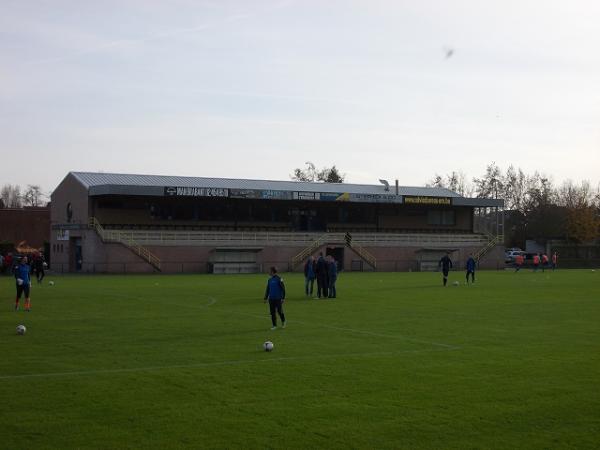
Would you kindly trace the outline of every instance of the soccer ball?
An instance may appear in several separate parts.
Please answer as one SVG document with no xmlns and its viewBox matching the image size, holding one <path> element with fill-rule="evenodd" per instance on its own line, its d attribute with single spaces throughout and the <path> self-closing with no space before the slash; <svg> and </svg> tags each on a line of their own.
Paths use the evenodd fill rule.
<svg viewBox="0 0 600 450">
<path fill-rule="evenodd" d="M 459 281 L 454 281 L 453 284 L 453 286 L 459 286 L 460 285 Z"/>
<path fill-rule="evenodd" d="M 26 332 L 26 328 L 25 326 L 21 324 L 16 327 L 16 331 L 18 335 L 24 335 Z"/>
<path fill-rule="evenodd" d="M 54 281 L 49 281 L 49 285 L 52 286 L 54 286 Z"/>
<path fill-rule="evenodd" d="M 17 285 L 21 286 L 22 284 L 23 286 L 24 280 L 20 278 L 17 278 Z"/>
<path fill-rule="evenodd" d="M 271 352 L 274 348 L 274 344 L 270 341 L 265 341 L 263 345 L 263 349 L 267 352 Z"/>
</svg>

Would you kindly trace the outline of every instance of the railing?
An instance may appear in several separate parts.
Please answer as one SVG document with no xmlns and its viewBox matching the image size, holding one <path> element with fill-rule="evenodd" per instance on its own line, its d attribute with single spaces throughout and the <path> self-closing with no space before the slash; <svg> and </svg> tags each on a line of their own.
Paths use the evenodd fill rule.
<svg viewBox="0 0 600 450">
<path fill-rule="evenodd" d="M 488 241 L 486 245 L 479 250 L 474 254 L 474 258 L 477 262 L 494 248 L 501 242 L 503 242 L 503 236 L 499 235 L 493 236 L 495 235 L 488 234 Z"/>
<path fill-rule="evenodd" d="M 349 247 L 365 261 L 374 268 L 376 269 L 376 258 L 363 247 L 352 240 L 350 241 L 346 240 L 346 233 L 325 233 L 316 239 L 307 247 L 291 259 L 292 270 L 305 260 L 320 247 L 327 244 L 341 244 Z"/>
<path fill-rule="evenodd" d="M 105 230 L 100 223 L 95 217 L 89 217 L 89 226 L 99 235 L 103 242 L 115 242 L 120 243 L 127 247 L 158 270 L 161 271 L 160 267 L 161 263 L 160 259 L 146 248 L 133 239 L 131 233 L 123 232 L 115 230 Z"/>
<path fill-rule="evenodd" d="M 119 240 L 130 239 L 142 245 L 192 245 L 284 245 L 307 246 L 311 245 L 321 238 L 331 244 L 344 242 L 344 233 L 277 232 L 193 231 L 117 230 L 103 230 L 107 237 Z M 427 245 L 444 247 L 450 245 L 465 245 L 480 246 L 488 243 L 488 238 L 480 234 L 445 234 L 441 235 L 420 233 L 374 233 L 352 233 L 353 239 L 359 246 L 418 246 Z"/>
<path fill-rule="evenodd" d="M 325 241 L 327 237 L 327 234 L 323 234 L 313 241 L 309 246 L 305 248 L 299 253 L 292 258 L 291 264 L 293 270 L 297 266 L 303 261 L 310 255 L 320 247 L 325 244 Z"/>
<path fill-rule="evenodd" d="M 369 252 L 366 249 L 359 245 L 353 243 L 348 245 L 351 249 L 355 251 L 358 255 L 375 269 L 376 269 L 377 265 L 376 258 Z"/>
</svg>

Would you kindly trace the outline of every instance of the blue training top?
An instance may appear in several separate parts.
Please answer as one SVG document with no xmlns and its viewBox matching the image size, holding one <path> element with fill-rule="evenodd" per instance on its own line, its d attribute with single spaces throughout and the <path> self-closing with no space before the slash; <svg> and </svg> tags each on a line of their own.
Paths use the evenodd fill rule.
<svg viewBox="0 0 600 450">
<path fill-rule="evenodd" d="M 330 279 L 336 279 L 338 271 L 337 270 L 337 263 L 334 261 L 328 264 L 328 274 Z"/>
<path fill-rule="evenodd" d="M 282 280 L 279 276 L 275 274 L 268 280 L 264 299 L 275 300 L 280 300 L 285 299 L 285 287 Z"/>
<path fill-rule="evenodd" d="M 30 284 L 30 269 L 29 265 L 21 263 L 15 267 L 14 273 L 15 279 L 21 279 L 23 280 L 23 284 Z"/>
<path fill-rule="evenodd" d="M 467 261 L 466 263 L 466 267 L 467 271 L 474 272 L 475 270 L 476 263 L 474 259 L 475 258 L 470 257 Z"/>
</svg>

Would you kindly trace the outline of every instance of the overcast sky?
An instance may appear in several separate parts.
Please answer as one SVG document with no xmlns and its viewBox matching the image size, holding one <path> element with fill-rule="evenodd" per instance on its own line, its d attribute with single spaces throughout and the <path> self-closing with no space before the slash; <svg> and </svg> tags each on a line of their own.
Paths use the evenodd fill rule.
<svg viewBox="0 0 600 450">
<path fill-rule="evenodd" d="M 292 170 L 310 160 L 320 167 L 336 164 L 352 183 L 377 183 L 378 178 L 399 179 L 401 185 L 423 185 L 435 175 L 461 169 L 470 177 L 482 174 L 488 162 L 546 173 L 559 182 L 565 179 L 600 181 L 600 2 L 572 0 L 434 1 L 327 1 L 291 0 L 253 1 L 139 0 L 67 1 L 0 0 L 0 183 L 39 184 L 50 192 L 70 170 L 287 180 Z"/>
</svg>

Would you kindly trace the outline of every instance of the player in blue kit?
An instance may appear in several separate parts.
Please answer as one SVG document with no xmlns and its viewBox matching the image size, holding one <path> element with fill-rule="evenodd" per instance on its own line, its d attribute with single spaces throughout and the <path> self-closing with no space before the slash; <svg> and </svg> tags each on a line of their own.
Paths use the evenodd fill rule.
<svg viewBox="0 0 600 450">
<path fill-rule="evenodd" d="M 473 254 L 470 254 L 468 259 L 466 263 L 466 279 L 467 285 L 469 282 L 469 274 L 471 277 L 471 282 L 474 283 L 475 281 L 475 274 L 476 262 L 474 258 L 473 259 Z"/>
<path fill-rule="evenodd" d="M 276 313 L 278 313 L 282 324 L 282 328 L 285 328 L 286 322 L 282 306 L 285 299 L 285 286 L 282 280 L 277 273 L 276 267 L 270 267 L 270 274 L 271 276 L 268 281 L 264 298 L 265 303 L 268 299 L 272 322 L 272 326 L 271 330 L 275 330 L 277 327 Z"/>
<path fill-rule="evenodd" d="M 18 264 L 14 266 L 13 271 L 16 282 L 16 290 L 15 311 L 18 311 L 20 298 L 25 294 L 25 310 L 29 312 L 31 307 L 30 298 L 30 290 L 31 286 L 30 271 L 31 269 L 29 265 L 27 256 L 24 256 Z"/>
</svg>

